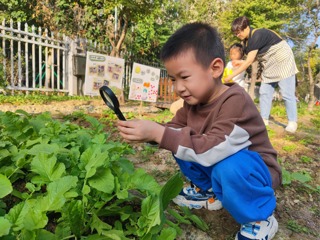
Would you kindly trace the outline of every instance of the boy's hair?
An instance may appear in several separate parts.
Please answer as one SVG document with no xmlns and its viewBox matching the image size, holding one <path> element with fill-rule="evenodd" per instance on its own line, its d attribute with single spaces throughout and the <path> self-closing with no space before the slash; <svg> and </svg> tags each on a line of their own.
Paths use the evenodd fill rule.
<svg viewBox="0 0 320 240">
<path fill-rule="evenodd" d="M 248 18 L 246 16 L 242 16 L 237 18 L 233 21 L 231 26 L 231 30 L 233 33 L 237 33 L 238 31 L 242 31 L 249 26 L 250 26 L 250 22 Z"/>
<path fill-rule="evenodd" d="M 235 43 L 231 45 L 229 49 L 229 51 L 232 49 L 238 49 L 240 53 L 241 57 L 241 59 L 244 55 L 244 49 L 242 44 L 238 43 Z"/>
<path fill-rule="evenodd" d="M 209 67 L 211 62 L 216 58 L 222 59 L 225 65 L 225 57 L 224 48 L 221 40 L 219 34 L 216 29 L 205 23 L 196 22 L 194 23 L 190 23 L 185 25 L 180 28 L 172 35 L 169 38 L 162 48 L 161 50 L 160 57 L 161 61 L 165 62 L 165 61 L 178 56 L 180 54 L 188 50 L 192 49 L 194 53 L 197 62 L 205 68 Z"/>
</svg>

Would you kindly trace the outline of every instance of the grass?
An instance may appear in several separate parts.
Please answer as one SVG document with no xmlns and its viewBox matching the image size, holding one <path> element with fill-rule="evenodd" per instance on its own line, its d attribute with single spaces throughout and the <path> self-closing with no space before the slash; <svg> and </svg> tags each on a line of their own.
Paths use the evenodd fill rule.
<svg viewBox="0 0 320 240">
<path fill-rule="evenodd" d="M 313 136 L 307 136 L 303 139 L 299 140 L 299 143 L 306 146 L 307 145 L 312 144 L 314 141 L 315 140 Z"/>
<path fill-rule="evenodd" d="M 313 159 L 310 157 L 304 155 L 300 157 L 301 162 L 304 163 L 309 163 L 313 162 Z"/>
<path fill-rule="evenodd" d="M 94 97 L 84 96 L 74 96 L 60 95 L 57 93 L 52 93 L 49 95 L 45 95 L 44 96 L 42 92 L 33 92 L 29 94 L 5 95 L 0 95 L 0 104 L 10 103 L 11 104 L 17 105 L 28 104 L 32 105 L 37 104 L 46 104 L 52 102 L 57 102 L 71 100 L 89 100 L 94 99 Z"/>
<path fill-rule="evenodd" d="M 142 162 L 148 161 L 153 154 L 158 151 L 158 148 L 150 145 L 143 145 L 143 149 L 141 150 L 139 156 L 140 154 Z"/>
<path fill-rule="evenodd" d="M 313 233 L 306 227 L 299 224 L 294 220 L 289 220 L 287 223 L 287 228 L 294 232 L 298 233 L 302 233 L 311 234 Z"/>
</svg>

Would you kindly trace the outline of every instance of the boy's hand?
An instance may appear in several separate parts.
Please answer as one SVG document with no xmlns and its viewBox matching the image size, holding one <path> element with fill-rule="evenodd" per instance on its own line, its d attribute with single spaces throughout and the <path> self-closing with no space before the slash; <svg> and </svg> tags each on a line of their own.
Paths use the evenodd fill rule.
<svg viewBox="0 0 320 240">
<path fill-rule="evenodd" d="M 129 142 L 155 142 L 160 143 L 165 129 L 165 127 L 155 122 L 147 120 L 132 120 L 128 121 L 118 121 L 117 124 L 118 130 L 120 131 L 120 135 L 126 140 Z"/>
</svg>

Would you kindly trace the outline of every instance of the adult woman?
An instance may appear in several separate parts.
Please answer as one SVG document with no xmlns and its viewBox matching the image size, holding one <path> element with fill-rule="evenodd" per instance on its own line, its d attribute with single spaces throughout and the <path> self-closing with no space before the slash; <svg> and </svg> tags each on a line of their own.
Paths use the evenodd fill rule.
<svg viewBox="0 0 320 240">
<path fill-rule="evenodd" d="M 262 28 L 260 29 L 255 29 L 250 26 L 248 17 L 242 16 L 233 21 L 231 29 L 236 36 L 243 41 L 244 46 L 247 57 L 233 74 L 227 77 L 226 82 L 241 72 L 245 70 L 256 60 L 257 60 L 262 68 L 261 77 L 262 81 L 260 89 L 260 111 L 266 125 L 268 125 L 268 121 L 272 104 L 274 89 L 278 85 L 285 103 L 288 121 L 288 124 L 285 129 L 286 131 L 294 133 L 297 128 L 297 106 L 295 94 L 295 75 L 298 71 L 295 62 L 293 53 L 289 45 L 276 33 L 270 30 Z"/>
</svg>

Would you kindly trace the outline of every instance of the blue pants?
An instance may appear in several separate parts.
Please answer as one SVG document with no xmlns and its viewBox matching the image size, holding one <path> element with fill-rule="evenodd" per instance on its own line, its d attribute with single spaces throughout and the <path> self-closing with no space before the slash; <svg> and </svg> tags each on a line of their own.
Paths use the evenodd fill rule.
<svg viewBox="0 0 320 240">
<path fill-rule="evenodd" d="M 175 158 L 183 174 L 192 181 L 195 185 L 204 190 L 212 189 L 216 196 L 222 203 L 223 207 L 231 214 L 238 223 L 243 224 L 250 222 L 264 220 L 268 218 L 273 212 L 276 206 L 276 201 L 272 187 L 272 182 L 270 172 L 262 159 L 258 153 L 247 150 L 242 150 L 234 154 L 214 165 L 209 167 L 205 167 L 197 163 L 185 161 Z"/>
<path fill-rule="evenodd" d="M 273 94 L 276 86 L 280 87 L 281 94 L 284 100 L 287 114 L 288 121 L 298 122 L 297 121 L 297 102 L 295 94 L 295 83 L 296 85 L 295 75 L 291 76 L 278 82 L 270 83 L 261 83 L 260 89 L 259 94 L 260 92 L 260 109 L 262 118 L 268 120 L 269 118 L 270 113 L 272 105 L 273 98 Z"/>
</svg>

